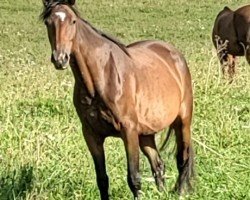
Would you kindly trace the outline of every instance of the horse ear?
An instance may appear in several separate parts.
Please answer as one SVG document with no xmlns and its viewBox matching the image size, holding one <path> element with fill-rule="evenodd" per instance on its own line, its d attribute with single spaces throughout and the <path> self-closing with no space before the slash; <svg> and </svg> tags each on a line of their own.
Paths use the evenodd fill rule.
<svg viewBox="0 0 250 200">
<path fill-rule="evenodd" d="M 68 0 L 68 3 L 73 6 L 75 4 L 75 0 Z"/>
<path fill-rule="evenodd" d="M 225 10 L 231 11 L 231 9 L 227 6 L 225 6 L 224 9 Z"/>
<path fill-rule="evenodd" d="M 51 0 L 43 0 L 43 3 L 44 7 L 47 7 L 49 4 Z"/>
</svg>

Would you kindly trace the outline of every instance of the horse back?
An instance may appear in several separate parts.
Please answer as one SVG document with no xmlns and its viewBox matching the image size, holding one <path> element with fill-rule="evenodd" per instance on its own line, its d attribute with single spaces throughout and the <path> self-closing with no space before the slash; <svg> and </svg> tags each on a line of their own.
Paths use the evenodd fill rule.
<svg viewBox="0 0 250 200">
<path fill-rule="evenodd" d="M 245 46 L 250 44 L 250 5 L 247 5 L 240 8 L 235 11 L 234 24 L 236 31 L 236 33 L 238 37 L 239 42 L 243 43 Z"/>
<path fill-rule="evenodd" d="M 157 56 L 165 61 L 169 66 L 170 67 L 177 70 L 179 74 L 189 74 L 189 70 L 185 59 L 181 52 L 172 45 L 168 43 L 162 41 L 150 40 L 144 40 L 146 41 L 141 41 L 133 43 L 127 46 L 128 49 L 137 49 L 139 50 L 144 49 L 143 54 L 145 53 L 150 55 L 151 58 L 152 54 L 152 53 L 157 55 Z M 139 60 L 138 57 L 137 60 Z"/>
</svg>

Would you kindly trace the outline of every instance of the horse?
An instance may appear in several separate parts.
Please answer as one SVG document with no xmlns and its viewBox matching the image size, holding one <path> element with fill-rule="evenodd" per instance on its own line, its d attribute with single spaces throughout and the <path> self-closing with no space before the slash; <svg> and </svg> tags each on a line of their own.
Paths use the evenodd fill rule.
<svg viewBox="0 0 250 200">
<path fill-rule="evenodd" d="M 178 177 L 174 188 L 180 195 L 192 188 L 194 157 L 191 138 L 191 126 L 193 106 L 193 97 L 191 77 L 185 58 L 175 47 L 162 41 L 148 40 L 135 42 L 126 46 L 112 37 L 95 28 L 87 21 L 80 17 L 79 13 L 74 6 L 76 0 L 60 1 L 43 0 L 43 10 L 41 17 L 47 28 L 48 36 L 52 51 L 51 61 L 57 70 L 66 69 L 69 63 L 75 80 L 73 96 L 73 102 L 77 113 L 81 122 L 83 135 L 94 162 L 96 174 L 96 179 L 100 194 L 101 200 L 109 200 L 109 179 L 106 172 L 104 145 L 105 139 L 110 136 L 121 138 L 124 143 L 127 161 L 127 181 L 134 198 L 139 199 L 141 184 L 139 169 L 139 158 L 140 148 L 149 161 L 156 184 L 159 190 L 163 190 L 165 166 L 156 146 L 155 134 L 170 126 L 167 136 L 174 131 L 176 136 L 176 154 Z"/>
<path fill-rule="evenodd" d="M 241 7 L 234 11 L 230 9 L 227 5 L 222 11 L 220 11 L 215 20 L 214 25 L 212 32 L 212 40 L 215 47 L 222 67 L 222 71 L 224 75 L 227 67 L 229 76 L 231 82 L 235 73 L 235 64 L 236 56 L 245 56 L 249 65 L 250 63 L 250 51 L 249 47 L 250 43 L 250 5 L 245 6 Z"/>
</svg>

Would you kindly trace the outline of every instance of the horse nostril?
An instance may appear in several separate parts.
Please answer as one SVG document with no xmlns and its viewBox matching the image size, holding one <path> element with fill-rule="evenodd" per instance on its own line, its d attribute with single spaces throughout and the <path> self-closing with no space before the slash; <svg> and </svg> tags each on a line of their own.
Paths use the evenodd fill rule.
<svg viewBox="0 0 250 200">
<path fill-rule="evenodd" d="M 53 50 L 51 57 L 52 60 L 56 61 L 57 57 L 58 56 L 57 51 Z"/>
<path fill-rule="evenodd" d="M 55 62 L 55 58 L 53 54 L 51 56 L 51 62 Z"/>
<path fill-rule="evenodd" d="M 65 62 L 68 62 L 69 58 L 69 56 L 66 52 L 64 59 Z"/>
<path fill-rule="evenodd" d="M 55 49 L 52 53 L 51 58 L 51 62 L 55 65 L 56 69 L 66 69 L 66 65 L 68 64 L 70 57 L 70 55 L 62 51 L 55 51 Z"/>
</svg>

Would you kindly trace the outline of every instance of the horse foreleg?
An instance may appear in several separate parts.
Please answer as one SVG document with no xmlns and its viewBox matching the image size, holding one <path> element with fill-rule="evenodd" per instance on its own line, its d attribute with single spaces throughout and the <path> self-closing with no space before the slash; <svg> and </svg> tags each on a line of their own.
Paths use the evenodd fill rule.
<svg viewBox="0 0 250 200">
<path fill-rule="evenodd" d="M 140 147 L 145 156 L 147 157 L 150 163 L 153 176 L 154 176 L 155 180 L 157 186 L 159 191 L 162 191 L 164 188 L 164 177 L 165 169 L 164 164 L 160 156 L 155 143 L 155 139 L 154 135 L 148 135 L 146 136 L 140 136 L 139 139 Z"/>
<path fill-rule="evenodd" d="M 135 131 L 124 129 L 122 132 L 122 136 L 124 143 L 126 152 L 127 160 L 127 168 L 128 172 L 127 178 L 128 184 L 134 196 L 134 199 L 139 199 L 139 192 L 141 189 L 141 184 L 139 170 L 139 140 L 138 133 Z"/>
<path fill-rule="evenodd" d="M 90 129 L 88 129 L 85 127 L 83 131 L 83 134 L 88 147 L 93 158 L 95 167 L 97 184 L 100 192 L 101 198 L 101 200 L 109 200 L 108 190 L 109 188 L 109 179 L 106 173 L 105 159 L 104 148 L 103 149 L 104 138 L 94 134 Z"/>
</svg>

